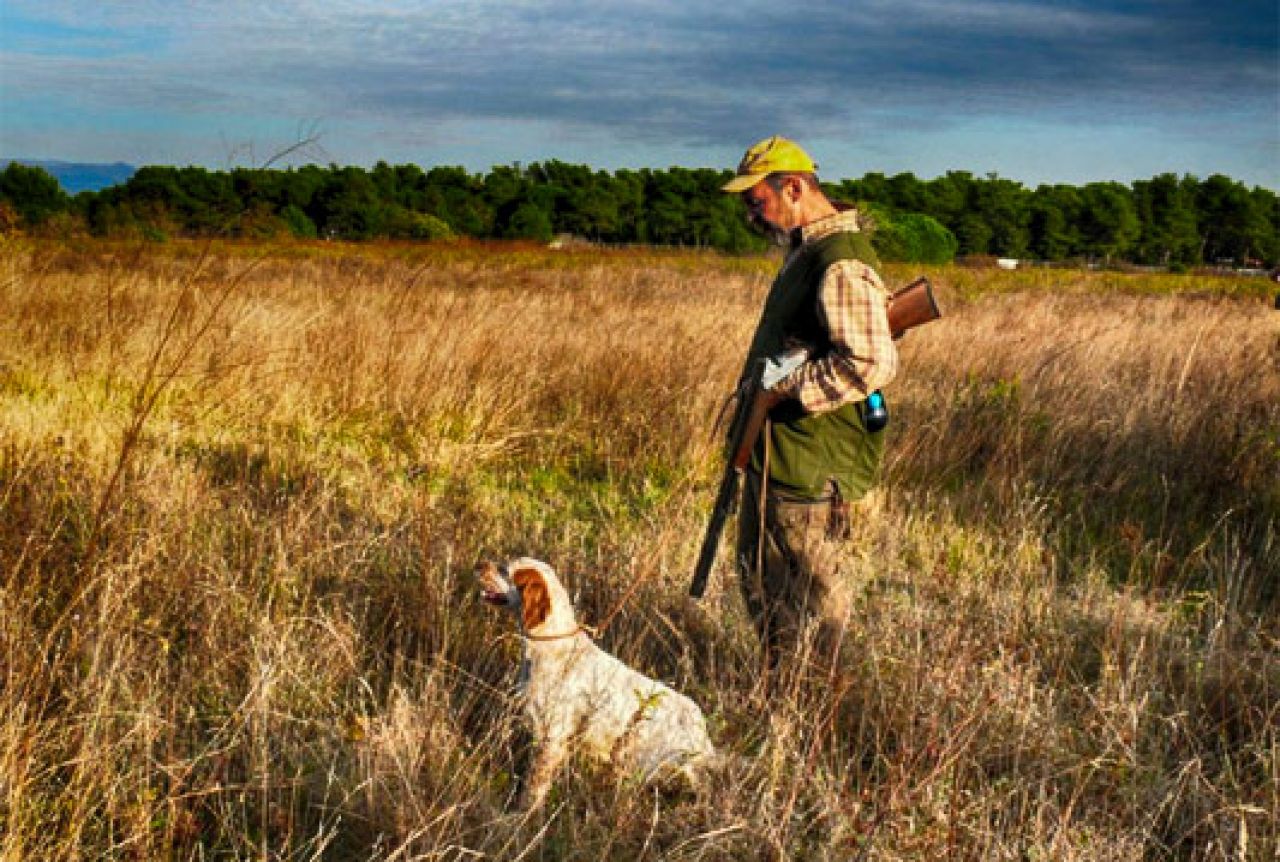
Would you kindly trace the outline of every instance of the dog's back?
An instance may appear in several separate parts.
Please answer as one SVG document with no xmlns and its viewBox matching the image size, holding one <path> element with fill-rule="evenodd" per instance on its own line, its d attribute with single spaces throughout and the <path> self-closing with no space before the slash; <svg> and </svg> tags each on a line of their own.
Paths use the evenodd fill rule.
<svg viewBox="0 0 1280 862">
<path fill-rule="evenodd" d="M 594 756 L 637 770 L 647 779 L 664 768 L 678 768 L 714 753 L 701 710 L 691 699 L 638 672 L 595 645 L 584 633 L 562 647 L 532 641 L 527 651 L 528 673 L 525 710 L 540 740 L 568 733 L 576 736 L 581 746 Z"/>
</svg>

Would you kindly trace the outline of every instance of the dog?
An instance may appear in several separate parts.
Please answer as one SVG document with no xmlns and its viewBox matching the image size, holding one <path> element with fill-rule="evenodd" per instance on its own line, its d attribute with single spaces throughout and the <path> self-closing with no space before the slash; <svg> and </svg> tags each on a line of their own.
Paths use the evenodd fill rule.
<svg viewBox="0 0 1280 862">
<path fill-rule="evenodd" d="M 695 788 L 700 786 L 701 766 L 717 758 L 701 710 L 691 699 L 636 671 L 598 647 L 577 622 L 569 596 L 550 565 L 536 559 L 519 558 L 502 567 L 487 561 L 476 566 L 483 601 L 517 614 L 525 648 L 517 686 L 536 746 L 521 789 L 519 805 L 528 810 L 542 806 L 558 772 L 569 757 L 577 752 L 638 774 L 645 782 L 671 772 L 682 774 Z"/>
</svg>

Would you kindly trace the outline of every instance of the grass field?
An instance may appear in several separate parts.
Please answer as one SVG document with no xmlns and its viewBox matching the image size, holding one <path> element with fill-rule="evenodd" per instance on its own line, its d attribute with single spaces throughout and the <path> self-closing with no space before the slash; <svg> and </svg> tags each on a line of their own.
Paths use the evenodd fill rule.
<svg viewBox="0 0 1280 862">
<path fill-rule="evenodd" d="M 832 688 L 796 682 L 771 700 L 756 685 L 756 642 L 725 564 L 704 603 L 684 596 L 719 469 L 712 416 L 733 381 L 776 261 L 705 254 L 477 245 L 66 245 L 9 239 L 0 248 L 0 849 L 2 859 L 750 860 L 755 859 L 1272 860 L 1280 850 L 1280 321 L 1263 281 L 1087 272 L 932 269 L 947 317 L 905 338 L 883 485 L 862 507 L 846 563 L 859 597 L 845 682 Z M 507 811 L 520 744 L 512 686 L 520 646 L 506 621 L 478 603 L 470 572 L 476 560 L 521 554 L 552 561 L 609 650 L 699 701 L 719 747 L 742 756 L 709 793 L 651 787 L 579 764 L 561 779 L 546 810 L 528 818 Z M 889 266 L 886 280 L 903 285 L 915 270 Z"/>
</svg>

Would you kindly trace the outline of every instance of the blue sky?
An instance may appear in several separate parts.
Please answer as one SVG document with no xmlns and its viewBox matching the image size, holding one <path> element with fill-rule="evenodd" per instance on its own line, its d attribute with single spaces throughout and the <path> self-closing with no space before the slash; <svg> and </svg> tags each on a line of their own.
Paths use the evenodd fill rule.
<svg viewBox="0 0 1280 862">
<path fill-rule="evenodd" d="M 1280 10 L 1274 0 L 1097 0 L 852 0 L 799 4 L 777 2 L 498 0 L 271 2 L 5 0 L 0 10 L 0 156 L 143 164 L 255 165 L 313 129 L 320 141 L 293 162 L 460 164 L 479 172 L 493 165 L 556 158 L 603 167 L 734 166 L 746 146 L 766 134 L 783 133 L 805 144 L 828 179 L 910 171 L 926 179 L 951 170 L 994 172 L 1029 184 L 1146 178 L 1161 172 L 1224 175 L 1280 190 Z"/>
</svg>

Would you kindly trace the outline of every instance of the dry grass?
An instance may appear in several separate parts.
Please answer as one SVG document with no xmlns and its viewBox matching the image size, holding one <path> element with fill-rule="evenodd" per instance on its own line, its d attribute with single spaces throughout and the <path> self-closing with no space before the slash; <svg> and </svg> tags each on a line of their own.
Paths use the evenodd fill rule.
<svg viewBox="0 0 1280 862">
<path fill-rule="evenodd" d="M 1092 274 L 937 271 L 949 317 L 904 341 L 905 374 L 889 394 L 895 419 L 884 489 L 865 507 L 847 559 L 861 602 L 838 680 L 796 680 L 771 702 L 755 686 L 753 637 L 725 570 L 702 605 L 683 597 L 717 469 L 709 426 L 757 315 L 771 264 L 688 253 L 546 253 L 530 247 L 69 247 L 12 243 L 0 251 L 0 852 L 4 859 L 1065 859 L 1274 859 L 1280 810 L 1280 663 L 1276 573 L 1280 571 L 1280 344 L 1275 313 L 1230 282 Z M 599 621 L 630 595 L 603 638 L 608 649 L 699 700 L 722 747 L 744 756 L 706 797 L 576 768 L 543 814 L 528 820 L 505 813 L 519 752 L 510 687 L 518 646 L 476 601 L 468 570 L 476 558 L 520 552 L 552 560 L 576 592 L 583 617 Z"/>
</svg>

